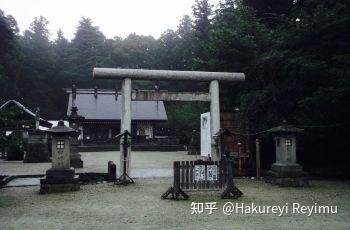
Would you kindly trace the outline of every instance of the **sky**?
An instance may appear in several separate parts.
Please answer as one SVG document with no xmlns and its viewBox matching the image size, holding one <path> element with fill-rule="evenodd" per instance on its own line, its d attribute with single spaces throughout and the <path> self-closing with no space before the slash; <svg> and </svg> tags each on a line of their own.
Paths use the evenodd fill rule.
<svg viewBox="0 0 350 230">
<path fill-rule="evenodd" d="M 7 16 L 9 14 L 15 17 L 21 32 L 29 27 L 34 17 L 43 16 L 49 21 L 48 27 L 50 31 L 52 40 L 56 37 L 57 31 L 60 27 L 66 38 L 72 39 L 78 25 L 78 21 L 83 17 L 89 17 L 93 22 L 93 26 L 98 26 L 108 39 L 117 36 L 125 38 L 128 34 L 133 33 L 141 35 L 151 35 L 157 38 L 167 29 L 171 29 L 176 30 L 180 20 L 186 14 L 191 15 L 192 11 L 191 7 L 194 3 L 194 0 L 0 0 L 0 9 L 4 11 Z M 209 0 L 210 4 L 217 5 L 220 0 Z"/>
</svg>

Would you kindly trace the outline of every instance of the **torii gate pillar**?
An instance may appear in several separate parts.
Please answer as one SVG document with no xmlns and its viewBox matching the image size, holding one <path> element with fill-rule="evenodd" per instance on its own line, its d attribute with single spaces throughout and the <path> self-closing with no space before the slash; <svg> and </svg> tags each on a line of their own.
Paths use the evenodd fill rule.
<svg viewBox="0 0 350 230">
<path fill-rule="evenodd" d="M 121 133 L 127 130 L 130 134 L 131 132 L 131 91 L 132 87 L 131 80 L 130 78 L 126 78 L 122 80 L 122 92 L 121 99 L 122 97 L 121 104 L 122 102 L 121 121 Z M 127 156 L 127 161 L 126 165 L 127 169 L 127 174 L 130 174 L 130 166 L 129 168 L 130 162 L 130 155 L 131 151 L 129 150 L 131 149 L 129 146 Z M 122 175 L 124 168 L 124 164 L 122 164 L 124 160 L 124 157 L 121 150 L 120 152 L 120 161 L 121 163 L 119 168 L 120 170 L 120 175 Z M 123 148 L 121 141 L 120 144 L 120 150 L 124 149 Z M 130 143 L 132 138 L 128 138 Z"/>
<path fill-rule="evenodd" d="M 209 90 L 210 94 L 211 101 L 210 99 L 210 121 L 211 135 L 212 155 L 212 160 L 216 161 L 221 159 L 221 156 L 219 156 L 220 153 L 216 150 L 218 150 L 215 146 L 214 134 L 218 132 L 220 129 L 220 112 L 219 91 L 219 84 L 217 80 L 214 80 L 210 82 Z"/>
</svg>

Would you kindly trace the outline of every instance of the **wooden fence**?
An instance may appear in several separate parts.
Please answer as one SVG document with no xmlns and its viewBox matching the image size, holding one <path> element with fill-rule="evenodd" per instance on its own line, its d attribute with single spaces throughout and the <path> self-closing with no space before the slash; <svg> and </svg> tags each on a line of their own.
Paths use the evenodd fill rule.
<svg viewBox="0 0 350 230">
<path fill-rule="evenodd" d="M 234 186 L 233 177 L 233 161 L 226 159 L 220 162 L 216 161 L 175 161 L 173 165 L 174 171 L 174 181 L 173 186 L 168 189 L 162 196 L 163 199 L 167 199 L 170 194 L 172 199 L 178 200 L 182 196 L 183 199 L 188 199 L 187 191 L 206 191 L 225 190 L 221 195 L 222 198 L 237 198 L 241 196 L 242 192 Z"/>
</svg>

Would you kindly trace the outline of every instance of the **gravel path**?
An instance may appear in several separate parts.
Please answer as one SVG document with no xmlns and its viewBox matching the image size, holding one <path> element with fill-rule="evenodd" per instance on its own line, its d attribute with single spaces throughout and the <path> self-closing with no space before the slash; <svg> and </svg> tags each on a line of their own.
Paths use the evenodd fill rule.
<svg viewBox="0 0 350 230">
<path fill-rule="evenodd" d="M 247 205 L 254 203 L 264 205 L 283 205 L 287 203 L 299 202 L 303 205 L 312 205 L 316 202 L 325 205 L 338 205 L 338 214 L 315 214 L 309 217 L 303 214 L 287 214 L 279 217 L 275 214 L 234 214 L 230 216 L 223 215 L 222 208 L 225 201 L 218 199 L 218 193 L 191 193 L 189 201 L 179 201 L 163 200 L 159 197 L 168 187 L 171 183 L 171 178 L 158 178 L 156 179 L 137 179 L 136 184 L 125 187 L 115 185 L 111 183 L 93 184 L 81 186 L 81 191 L 57 194 L 38 195 L 39 187 L 7 188 L 0 190 L 0 229 L 349 229 L 350 223 L 350 181 L 310 181 L 311 188 L 283 188 L 269 185 L 261 181 L 238 179 L 236 184 L 244 193 L 243 197 L 233 202 L 243 203 Z M 204 213 L 200 215 L 191 215 L 191 202 L 216 202 L 219 209 L 211 215 Z"/>
</svg>

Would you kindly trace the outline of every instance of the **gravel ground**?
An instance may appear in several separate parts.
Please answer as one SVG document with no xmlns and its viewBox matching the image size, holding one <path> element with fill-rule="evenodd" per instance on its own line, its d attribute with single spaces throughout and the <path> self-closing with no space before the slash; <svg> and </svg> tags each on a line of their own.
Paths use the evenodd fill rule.
<svg viewBox="0 0 350 230">
<path fill-rule="evenodd" d="M 219 200 L 217 192 L 205 193 L 190 193 L 190 201 L 181 201 L 163 200 L 159 197 L 168 187 L 171 183 L 171 178 L 159 178 L 155 179 L 137 179 L 136 184 L 125 187 L 107 183 L 83 185 L 80 191 L 58 194 L 38 195 L 39 186 L 29 187 L 5 188 L 0 191 L 0 229 L 349 229 L 350 223 L 350 181 L 310 181 L 310 188 L 283 188 L 270 185 L 260 181 L 245 179 L 237 179 L 236 183 L 245 195 L 237 200 L 230 200 L 234 203 L 242 203 L 249 206 L 252 202 L 262 205 L 283 205 L 287 202 L 289 203 L 298 202 L 302 205 L 312 205 L 316 202 L 321 205 L 333 205 L 338 207 L 338 214 L 315 214 L 308 217 L 304 214 L 295 214 L 289 213 L 279 217 L 275 214 L 234 214 L 227 216 L 223 214 L 222 207 L 227 200 Z M 191 215 L 191 202 L 217 202 L 218 209 L 211 215 L 204 213 L 200 215 Z"/>
<path fill-rule="evenodd" d="M 138 152 L 132 152 L 131 157 L 131 176 L 138 177 L 148 177 L 171 176 L 172 162 L 178 160 L 195 160 L 196 156 L 186 154 L 188 153 L 184 151 L 172 152 L 144 152 L 140 151 Z M 85 152 L 81 153 L 84 164 L 84 169 L 76 169 L 76 172 L 96 172 L 107 173 L 107 162 L 111 160 L 117 163 L 117 168 L 119 165 L 119 151 L 112 151 L 108 152 Z M 51 163 L 24 163 L 20 161 L 13 162 L 9 161 L 0 161 L 0 175 L 26 175 L 45 174 L 46 170 L 51 167 Z"/>
</svg>

